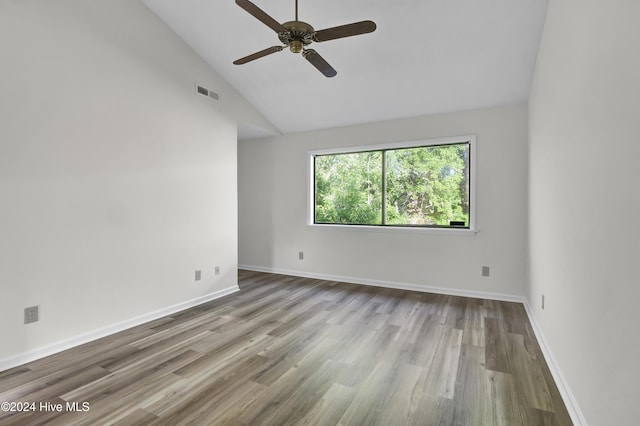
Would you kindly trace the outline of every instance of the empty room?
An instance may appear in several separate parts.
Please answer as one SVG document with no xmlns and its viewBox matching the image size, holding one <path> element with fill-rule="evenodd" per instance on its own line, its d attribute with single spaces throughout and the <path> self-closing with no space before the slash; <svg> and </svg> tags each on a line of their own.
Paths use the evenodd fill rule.
<svg viewBox="0 0 640 426">
<path fill-rule="evenodd" d="M 0 425 L 526 425 L 632 426 L 640 421 L 640 349 L 638 323 L 640 233 L 631 220 L 640 209 L 640 168 L 632 164 L 640 153 L 640 1 L 625 0 L 0 0 Z"/>
</svg>

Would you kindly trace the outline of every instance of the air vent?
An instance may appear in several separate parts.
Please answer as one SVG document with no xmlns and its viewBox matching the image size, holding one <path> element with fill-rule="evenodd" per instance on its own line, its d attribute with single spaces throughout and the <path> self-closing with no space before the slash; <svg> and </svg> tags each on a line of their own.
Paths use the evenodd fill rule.
<svg viewBox="0 0 640 426">
<path fill-rule="evenodd" d="M 198 84 L 196 84 L 196 93 L 206 96 L 215 100 L 219 100 L 219 94 L 202 86 Z"/>
</svg>

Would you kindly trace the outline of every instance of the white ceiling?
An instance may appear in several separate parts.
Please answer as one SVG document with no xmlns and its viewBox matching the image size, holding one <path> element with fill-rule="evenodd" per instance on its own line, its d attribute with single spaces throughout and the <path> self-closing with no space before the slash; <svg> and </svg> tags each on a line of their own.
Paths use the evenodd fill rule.
<svg viewBox="0 0 640 426">
<path fill-rule="evenodd" d="M 339 72 L 335 78 L 326 78 L 302 57 L 285 50 L 240 66 L 231 64 L 234 60 L 271 46 L 281 44 L 273 31 L 230 0 L 143 0 L 157 15 L 283 133 L 288 133 L 491 106 L 527 102 L 548 0 L 299 0 L 299 19 L 311 24 L 316 30 L 368 19 L 376 22 L 378 29 L 370 34 L 318 43 L 311 45 Z M 251 0 L 280 23 L 294 19 L 294 0 Z M 262 136 L 263 131 L 248 124 L 240 127 L 240 138 Z"/>
</svg>

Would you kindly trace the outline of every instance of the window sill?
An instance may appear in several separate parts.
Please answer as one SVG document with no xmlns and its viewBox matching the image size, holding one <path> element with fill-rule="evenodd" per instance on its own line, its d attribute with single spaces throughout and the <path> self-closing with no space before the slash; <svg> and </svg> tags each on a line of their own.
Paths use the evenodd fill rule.
<svg viewBox="0 0 640 426">
<path fill-rule="evenodd" d="M 415 234 L 440 235 L 463 236 L 475 236 L 479 231 L 475 229 L 434 228 L 416 227 L 376 226 L 358 225 L 343 225 L 321 224 L 306 224 L 307 228 L 318 230 L 368 232 L 404 233 Z"/>
</svg>

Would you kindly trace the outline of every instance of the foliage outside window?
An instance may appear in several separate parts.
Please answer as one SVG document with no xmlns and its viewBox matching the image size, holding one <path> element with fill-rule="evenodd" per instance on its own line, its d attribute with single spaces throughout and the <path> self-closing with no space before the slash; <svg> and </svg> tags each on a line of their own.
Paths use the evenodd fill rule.
<svg viewBox="0 0 640 426">
<path fill-rule="evenodd" d="M 423 146 L 395 148 L 343 153 L 317 154 L 313 156 L 314 176 L 314 224 L 325 224 L 470 228 L 470 142 Z"/>
</svg>

